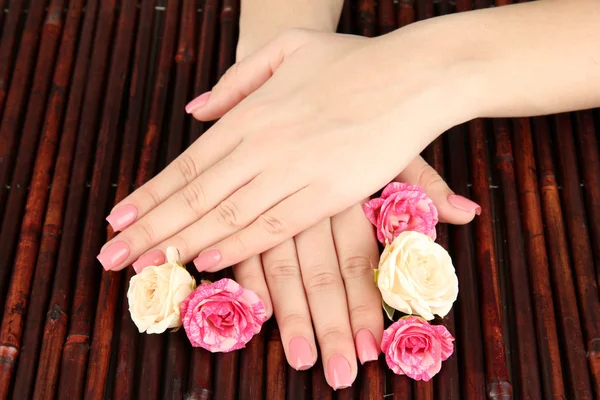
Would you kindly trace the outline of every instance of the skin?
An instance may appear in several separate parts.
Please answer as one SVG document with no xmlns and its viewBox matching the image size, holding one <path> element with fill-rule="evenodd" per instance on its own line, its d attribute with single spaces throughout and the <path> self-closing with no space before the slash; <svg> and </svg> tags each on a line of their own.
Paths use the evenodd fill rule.
<svg viewBox="0 0 600 400">
<path fill-rule="evenodd" d="M 270 298 L 284 338 L 296 335 L 313 338 L 308 317 L 312 316 L 324 361 L 339 353 L 350 363 L 354 380 L 356 363 L 352 334 L 365 327 L 380 341 L 382 320 L 371 319 L 377 293 L 365 277 L 378 258 L 372 247 L 374 234 L 356 205 L 396 177 L 401 170 L 400 180 L 421 184 L 440 209 L 440 216 L 448 222 L 467 222 L 475 216 L 473 210 L 465 214 L 448 203 L 449 189 L 417 155 L 444 130 L 474 118 L 533 116 L 600 106 L 600 33 L 596 28 L 600 17 L 600 2 L 589 0 L 547 0 L 429 19 L 377 38 L 370 39 L 329 33 L 321 26 L 302 25 L 311 19 L 298 10 L 301 22 L 278 23 L 277 28 L 265 34 L 258 45 L 243 37 L 244 27 L 261 26 L 253 20 L 250 3 L 243 3 L 238 61 L 216 85 L 206 103 L 191 110 L 195 118 L 205 121 L 221 118 L 211 129 L 155 178 L 117 205 L 135 205 L 138 219 L 102 249 L 117 242 L 127 245 L 129 255 L 109 269 L 120 270 L 149 250 L 177 246 L 185 262 L 194 259 L 198 269 L 214 271 L 236 264 L 236 278 L 254 289 L 269 303 Z M 338 14 L 323 19 L 331 29 L 339 15 L 339 6 L 328 5 Z M 290 29 L 279 35 L 277 31 L 291 27 L 317 30 Z M 358 266 L 352 266 L 347 260 L 361 260 Z M 335 385 L 325 367 L 328 383 Z M 351 304 L 358 295 L 364 302 Z M 316 359 L 315 339 L 310 342 Z"/>
</svg>

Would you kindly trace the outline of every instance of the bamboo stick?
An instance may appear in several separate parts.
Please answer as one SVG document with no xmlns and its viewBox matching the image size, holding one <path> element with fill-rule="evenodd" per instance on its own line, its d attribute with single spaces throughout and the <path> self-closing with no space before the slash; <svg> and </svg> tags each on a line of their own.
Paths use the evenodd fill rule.
<svg viewBox="0 0 600 400">
<path fill-rule="evenodd" d="M 2 28 L 2 24 L 4 17 L 4 11 L 7 5 L 7 0 L 0 0 L 0 29 Z"/>
<path fill-rule="evenodd" d="M 0 116 L 3 114 L 7 91 L 9 91 L 11 75 L 15 53 L 15 47 L 20 37 L 19 31 L 20 25 L 20 21 L 25 5 L 25 0 L 12 0 L 9 6 L 9 10 L 7 19 L 2 31 L 2 35 L 0 43 Z M 2 186 L 0 190 L 5 190 Z"/>
<path fill-rule="evenodd" d="M 392 382 L 391 382 L 393 398 L 395 400 L 408 400 L 413 399 L 412 390 L 412 382 L 407 376 L 403 375 L 397 375 L 390 372 Z"/>
<path fill-rule="evenodd" d="M 79 31 L 82 16 L 83 0 L 74 0 L 70 3 L 49 97 L 44 124 L 42 138 L 34 173 L 26 210 L 47 210 L 42 228 L 42 216 L 32 224 L 32 231 L 42 230 L 41 238 L 36 236 L 37 244 L 32 240 L 32 244 L 37 247 L 35 252 L 31 251 L 31 258 L 23 263 L 36 263 L 22 346 L 13 393 L 13 398 L 30 398 L 33 391 L 33 384 L 42 333 L 44 316 L 47 306 L 54 268 L 54 259 L 58 246 L 58 238 L 63 216 L 63 205 L 66 197 L 67 185 L 76 133 L 74 129 L 69 130 L 66 122 L 55 167 L 52 190 L 48 188 L 55 159 L 56 147 L 63 118 L 67 92 L 75 58 L 76 46 L 79 37 L 80 45 L 89 48 L 91 44 L 95 13 L 92 3 L 88 7 L 91 16 L 87 18 L 80 36 Z M 89 55 L 89 50 L 78 54 L 74 73 L 67 116 L 71 116 L 75 107 L 78 111 L 82 96 Z"/>
<path fill-rule="evenodd" d="M 16 150 L 19 143 L 19 132 L 29 92 L 32 72 L 37 54 L 39 41 L 39 33 L 45 11 L 47 0 L 32 0 L 29 5 L 24 29 L 21 39 L 12 78 L 6 99 L 6 104 L 0 125 L 0 159 L 4 160 L 0 164 L 0 188 L 4 188 L 8 184 L 12 167 L 15 160 Z M 7 265 L 0 265 L 0 295 L 4 296 L 8 280 Z M 5 210 L 7 190 L 0 190 L 0 210 Z M 0 111 L 3 111 L 4 91 L 0 90 Z"/>
<path fill-rule="evenodd" d="M 268 327 L 270 331 L 267 347 L 266 386 L 266 392 L 270 398 L 277 399 L 284 399 L 286 392 L 286 370 L 287 362 L 281 340 L 279 329 L 277 328 L 275 323 L 269 323 Z"/>
<path fill-rule="evenodd" d="M 504 119 L 494 120 L 494 128 L 496 140 L 496 167 L 499 172 L 504 203 L 504 210 L 506 217 L 506 237 L 508 244 L 509 262 L 515 317 L 513 325 L 516 331 L 517 343 L 517 356 L 518 386 L 519 398 L 526 398 L 533 399 L 542 398 L 539 373 L 537 368 L 538 354 L 534 326 L 530 323 L 535 319 L 531 302 L 530 286 L 525 255 L 523 231 L 520 220 L 520 214 L 514 168 L 514 162 L 508 121 Z"/>
<path fill-rule="evenodd" d="M 354 33 L 353 27 L 352 8 L 352 0 L 344 0 L 344 3 L 342 9 L 338 26 L 338 32 L 348 34 Z"/>
<path fill-rule="evenodd" d="M 44 336 L 34 396 L 52 396 L 55 391 L 58 378 L 61 355 L 67 327 L 69 300 L 71 289 L 76 245 L 80 230 L 79 218 L 84 204 L 86 179 L 91 163 L 96 134 L 96 124 L 98 117 L 98 103 L 103 92 L 104 76 L 116 4 L 112 1 L 103 1 L 98 18 L 98 29 L 95 34 L 93 52 L 88 75 L 96 78 L 88 81 L 80 121 L 67 119 L 64 128 L 76 130 L 78 136 L 74 162 L 70 181 L 62 235 L 50 307 L 44 330 Z M 91 11 L 95 12 L 95 2 L 88 2 Z"/>
<path fill-rule="evenodd" d="M 239 383 L 239 390 L 237 394 L 239 400 L 251 400 L 264 398 L 265 394 L 270 395 L 269 392 L 265 392 L 263 385 L 265 378 L 264 374 L 265 358 L 265 328 L 264 326 L 259 334 L 253 337 L 251 341 L 247 344 L 245 348 L 240 351 Z"/>
<path fill-rule="evenodd" d="M 583 340 L 575 290 L 569 262 L 567 244 L 564 235 L 564 226 L 558 191 L 551 154 L 549 125 L 546 118 L 535 118 L 534 138 L 540 180 L 539 184 L 541 194 L 543 215 L 546 231 L 547 247 L 550 263 L 557 310 L 559 318 L 557 322 L 562 333 L 564 358 L 567 381 L 572 396 L 578 398 L 592 398 L 592 391 L 586 361 L 585 347 Z"/>
<path fill-rule="evenodd" d="M 53 163 L 55 144 L 41 143 L 36 163 L 35 178 L 27 200 L 27 212 L 22 222 L 23 206 L 33 166 L 35 151 L 39 138 L 48 89 L 53 71 L 55 55 L 62 29 L 64 0 L 53 0 L 49 7 L 49 13 L 43 26 L 41 37 L 41 46 L 36 66 L 30 98 L 28 103 L 22 143 L 20 147 L 6 211 L 7 215 L 3 222 L 0 237 L 0 265 L 10 265 L 12 258 L 13 248 L 19 234 L 18 230 L 21 226 L 21 235 L 14 264 L 0 334 L 0 397 L 7 397 L 15 365 L 20 349 L 23 325 L 39 243 L 39 238 L 48 190 L 49 178 L 48 171 Z"/>
<path fill-rule="evenodd" d="M 555 116 L 557 131 L 555 136 L 558 153 L 558 162 L 562 185 L 563 212 L 566 217 L 568 235 L 562 232 L 560 249 L 564 249 L 564 261 L 568 261 L 567 245 L 565 236 L 568 236 L 570 245 L 575 276 L 576 287 L 584 330 L 586 346 L 586 352 L 595 396 L 600 398 L 600 298 L 595 279 L 594 263 L 592 250 L 586 225 L 585 207 L 581 192 L 579 172 L 577 166 L 577 158 L 571 124 L 571 116 L 567 114 L 560 114 Z"/>
<path fill-rule="evenodd" d="M 81 397 L 84 390 L 86 372 L 89 356 L 90 337 L 94 319 L 94 304 L 98 291 L 97 284 L 101 269 L 95 259 L 102 245 L 102 236 L 97 233 L 105 225 L 104 214 L 108 201 L 108 190 L 115 157 L 117 130 L 125 83 L 133 40 L 137 10 L 137 0 L 124 0 L 122 4 L 115 36 L 115 43 L 112 56 L 104 107 L 98 138 L 90 192 L 91 200 L 88 204 L 83 234 L 81 254 L 79 260 L 68 336 L 64 344 L 59 387 L 59 398 L 70 399 Z M 87 395 L 94 398 L 103 397 L 103 383 L 94 380 L 98 375 L 106 377 L 108 365 L 96 365 L 92 370 Z M 114 302 L 107 311 L 111 314 L 104 313 L 98 321 L 99 328 L 108 323 L 107 319 L 114 318 Z M 112 338 L 111 332 L 107 330 L 99 333 L 99 340 L 110 343 Z M 109 293 L 103 292 L 102 300 L 107 302 Z M 94 356 L 103 357 L 97 351 Z"/>
<path fill-rule="evenodd" d="M 333 398 L 333 393 L 332 389 L 328 384 L 325 377 L 323 364 L 320 352 L 316 363 L 312 368 L 307 371 L 311 373 L 311 378 L 310 382 L 312 387 L 312 398 L 324 399 L 324 400 Z M 307 384 L 307 381 L 298 380 L 292 382 L 299 386 L 303 384 Z M 294 369 L 290 369 L 290 375 L 292 370 Z M 288 392 L 292 389 L 288 388 Z"/>
<path fill-rule="evenodd" d="M 460 292 L 455 308 L 459 317 L 455 344 L 461 368 L 460 379 L 462 397 L 468 399 L 486 399 L 482 337 L 483 337 L 480 323 L 479 296 L 473 251 L 472 232 L 471 225 L 451 226 L 451 253 L 460 285 Z M 467 166 L 465 162 L 467 158 L 465 144 L 466 136 L 465 131 L 467 127 L 463 125 L 450 130 L 448 137 L 449 147 L 449 168 L 448 173 L 450 186 L 459 195 L 469 197 L 467 188 L 468 178 Z"/>
<path fill-rule="evenodd" d="M 515 160 L 516 182 L 519 189 L 520 206 L 522 214 L 525 247 L 534 307 L 536 311 L 534 315 L 539 353 L 542 388 L 545 398 L 566 398 L 564 387 L 560 350 L 556 325 L 551 283 L 546 248 L 538 188 L 537 177 L 530 123 L 528 118 L 513 119 L 513 149 Z"/>
<path fill-rule="evenodd" d="M 360 383 L 360 379 L 357 378 L 353 384 L 353 385 L 347 388 L 343 389 L 341 389 L 335 392 L 335 396 L 336 400 L 351 400 L 356 398 L 359 394 Z"/>
<path fill-rule="evenodd" d="M 157 72 L 155 79 L 148 125 L 145 138 L 145 148 L 139 165 L 149 174 L 137 177 L 144 180 L 138 180 L 139 186 L 151 178 L 156 167 L 156 153 L 165 121 L 165 109 L 164 105 L 167 101 L 176 51 L 175 49 L 180 17 L 181 0 L 169 0 L 167 4 Z M 165 343 L 163 335 L 143 335 L 143 350 L 139 365 L 141 365 L 138 386 L 138 397 L 146 399 L 158 398 L 161 390 L 163 358 Z"/>
<path fill-rule="evenodd" d="M 370 37 L 374 37 L 376 34 L 376 29 L 375 18 L 376 14 L 375 9 L 375 0 L 358 0 L 358 34 L 363 36 Z"/>
<path fill-rule="evenodd" d="M 211 87 L 211 75 L 213 60 L 215 34 L 217 23 L 217 18 L 220 0 L 204 0 L 203 4 L 202 21 L 200 33 L 198 53 L 194 84 L 194 98 L 205 92 Z M 194 142 L 204 132 L 206 124 L 196 120 L 192 119 L 189 138 L 189 143 Z"/>
<path fill-rule="evenodd" d="M 154 12 L 154 0 L 145 0 L 141 5 L 132 75 L 132 84 L 130 88 L 127 118 L 123 141 L 121 145 L 121 155 L 118 182 L 114 204 L 118 203 L 125 198 L 131 189 L 134 178 L 135 158 L 131 156 L 136 153 L 138 144 L 140 121 L 145 85 L 147 76 L 151 34 Z M 105 390 L 105 382 L 108 378 L 110 361 L 112 350 L 112 340 L 115 333 L 115 314 L 123 277 L 126 272 L 107 272 L 103 271 L 93 337 L 91 346 L 89 366 L 85 391 L 85 398 L 102 398 Z M 117 362 L 115 385 L 115 397 L 122 398 L 132 398 L 133 368 L 124 366 L 120 357 Z M 119 335 L 125 344 L 129 344 L 123 336 L 127 329 L 127 322 L 123 321 Z M 107 241 L 114 237 L 114 232 L 108 227 Z M 131 18 L 131 8 L 125 17 Z"/>
<path fill-rule="evenodd" d="M 415 4 L 415 0 L 399 0 L 398 11 L 398 27 L 400 28 L 405 26 L 415 21 L 415 10 L 414 6 Z"/>
<path fill-rule="evenodd" d="M 596 266 L 596 279 L 597 285 L 600 289 L 600 155 L 598 151 L 598 143 L 594 126 L 593 116 L 591 111 L 583 111 L 576 114 L 577 125 L 576 134 L 576 141 L 581 161 L 580 165 L 582 173 L 583 183 L 583 188 L 587 206 L 587 225 L 590 232 L 592 249 L 594 256 L 594 263 Z"/>
<path fill-rule="evenodd" d="M 360 373 L 357 379 L 360 379 L 360 385 L 355 385 L 360 387 L 360 398 L 365 400 L 375 398 L 383 398 L 385 394 L 386 371 L 387 367 L 384 359 L 382 356 L 379 360 L 367 363 L 360 367 Z"/>
<path fill-rule="evenodd" d="M 379 3 L 377 12 L 378 20 L 379 34 L 382 35 L 386 34 L 395 30 L 397 26 L 396 23 L 396 14 L 393 0 L 380 0 Z"/>
</svg>

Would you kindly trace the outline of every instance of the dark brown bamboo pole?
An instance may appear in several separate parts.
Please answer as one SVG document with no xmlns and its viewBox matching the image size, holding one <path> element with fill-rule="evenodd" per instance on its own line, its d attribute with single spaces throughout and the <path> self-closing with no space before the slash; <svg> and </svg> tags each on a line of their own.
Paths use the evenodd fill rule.
<svg viewBox="0 0 600 400">
<path fill-rule="evenodd" d="M 324 399 L 325 400 L 333 398 L 333 391 L 326 381 L 324 371 L 323 364 L 320 352 L 316 363 L 312 368 L 308 370 L 311 376 L 310 382 L 312 387 L 312 398 Z M 292 382 L 297 385 L 306 384 L 307 381 L 298 380 Z M 293 388 L 288 387 L 288 392 Z M 290 373 L 294 369 L 289 369 Z"/>
<path fill-rule="evenodd" d="M 405 26 L 415 21 L 415 10 L 414 6 L 415 4 L 415 0 L 399 0 L 398 9 L 398 27 L 400 28 Z"/>
<path fill-rule="evenodd" d="M 39 180 L 34 182 L 27 203 L 27 212 L 22 222 L 23 207 L 40 133 L 48 89 L 54 64 L 55 55 L 62 29 L 64 0 L 53 0 L 50 5 L 48 16 L 42 30 L 41 47 L 35 71 L 22 137 L 22 143 L 20 147 L 6 211 L 6 217 L 3 221 L 0 237 L 0 265 L 8 265 L 12 262 L 13 247 L 19 236 L 19 227 L 21 227 L 21 234 L 5 306 L 0 335 L 0 399 L 7 396 L 17 358 L 19 354 L 24 319 L 31 286 L 31 281 L 39 244 L 39 238 L 45 206 L 45 195 L 48 190 L 49 177 L 46 170 L 52 166 L 55 145 L 51 143 L 52 149 L 48 158 L 44 152 L 45 146 L 40 145 L 36 176 L 42 179 L 41 186 Z"/>
<path fill-rule="evenodd" d="M 354 400 L 359 395 L 360 381 L 361 380 L 355 380 L 355 381 L 352 386 L 349 387 L 344 389 L 341 389 L 335 392 L 335 399 L 338 400 Z"/>
<path fill-rule="evenodd" d="M 135 156 L 137 151 L 144 91 L 147 79 L 148 64 L 150 52 L 150 43 L 154 13 L 154 0 L 145 0 L 141 5 L 130 89 L 127 118 L 121 150 L 121 157 L 119 165 L 119 176 L 114 204 L 118 203 L 127 196 L 131 189 L 134 178 Z M 126 272 L 107 272 L 103 271 L 94 329 L 94 335 L 92 340 L 85 392 L 85 398 L 103 398 L 105 390 L 111 390 L 105 387 L 105 382 L 108 378 L 113 336 L 115 332 L 115 315 L 123 278 Z M 115 385 L 115 398 L 132 398 L 132 387 L 134 380 L 132 367 L 124 367 L 120 357 L 117 362 Z M 129 333 L 131 322 L 122 321 L 121 328 L 119 335 L 125 345 L 129 344 L 124 334 Z M 114 232 L 108 227 L 107 241 L 114 237 Z M 128 281 L 123 285 L 128 288 Z M 123 308 L 127 309 L 126 303 Z"/>
<path fill-rule="evenodd" d="M 287 362 L 281 340 L 279 329 L 277 328 L 275 323 L 270 323 L 268 327 L 270 331 L 266 351 L 267 351 L 266 372 L 266 392 L 270 398 L 277 399 L 284 399 L 286 394 L 286 370 Z"/>
<path fill-rule="evenodd" d="M 264 326 L 259 334 L 253 337 L 251 341 L 247 344 L 245 348 L 240 351 L 239 360 L 240 365 L 239 372 L 239 389 L 237 394 L 239 400 L 245 400 L 262 399 L 265 395 L 270 396 L 263 387 L 265 367 L 265 328 Z"/>
<path fill-rule="evenodd" d="M 54 269 L 54 258 L 58 245 L 58 236 L 62 221 L 62 211 L 67 189 L 67 182 L 72 160 L 72 153 L 75 142 L 76 131 L 65 129 L 61 139 L 59 154 L 54 171 L 52 191 L 49 189 L 63 116 L 71 73 L 73 72 L 71 96 L 79 105 L 82 97 L 89 53 L 84 51 L 79 55 L 74 72 L 72 71 L 81 22 L 83 5 L 83 0 L 74 0 L 70 3 L 49 97 L 42 136 L 26 210 L 25 220 L 31 220 L 31 233 L 36 232 L 30 243 L 36 249 L 23 258 L 23 265 L 35 265 L 35 272 L 30 297 L 22 344 L 13 393 L 13 398 L 31 398 L 43 325 Z M 95 12 L 90 5 L 90 15 L 80 35 L 79 40 L 82 46 L 91 46 Z M 45 211 L 46 216 L 42 226 L 43 215 L 33 215 Z M 72 115 L 73 104 L 69 104 L 69 111 Z M 20 259 L 18 250 L 16 261 Z"/>
<path fill-rule="evenodd" d="M 314 394 L 315 387 L 314 383 L 311 383 L 311 370 L 303 371 L 297 371 L 288 365 L 286 360 L 287 370 L 286 399 L 291 400 L 303 400 L 311 398 L 311 386 Z M 312 396 L 312 398 L 321 398 Z M 319 359 L 316 363 L 320 363 Z"/>
<path fill-rule="evenodd" d="M 4 15 L 7 4 L 7 0 L 0 0 L 0 30 L 2 27 L 2 23 L 4 19 Z"/>
<path fill-rule="evenodd" d="M 58 378 L 63 346 L 66 334 L 71 290 L 75 264 L 76 246 L 80 232 L 80 216 L 83 211 L 88 173 L 92 163 L 94 146 L 96 142 L 96 125 L 99 113 L 97 105 L 100 101 L 104 86 L 104 78 L 116 5 L 116 1 L 102 1 L 98 17 L 98 29 L 95 34 L 92 56 L 88 77 L 87 84 L 80 121 L 66 119 L 65 129 L 74 129 L 78 137 L 74 163 L 68 189 L 68 197 L 60 247 L 49 312 L 46 321 L 34 396 L 54 396 Z M 88 2 L 94 12 L 95 3 Z"/>
<path fill-rule="evenodd" d="M 137 0 L 122 0 L 119 18 L 115 35 L 115 43 L 113 51 L 98 139 L 96 146 L 96 152 L 90 192 L 85 222 L 80 256 L 78 265 L 69 331 L 64 345 L 59 386 L 58 398 L 67 399 L 80 398 L 84 390 L 94 316 L 95 302 L 97 298 L 99 277 L 102 270 L 95 260 L 104 239 L 98 233 L 105 225 L 105 210 L 108 203 L 108 190 L 115 157 L 118 124 L 123 96 L 125 81 L 127 75 L 136 21 L 137 7 Z M 100 382 L 92 382 L 91 392 L 86 393 L 95 398 L 103 393 Z M 98 333 L 102 335 L 112 333 L 107 331 Z M 108 368 L 105 364 L 95 368 Z M 106 320 L 99 319 L 100 326 Z M 96 372 L 92 370 L 92 378 L 96 376 Z M 104 376 L 107 371 L 97 373 Z"/>
<path fill-rule="evenodd" d="M 396 14 L 393 0 L 380 0 L 378 6 L 377 13 L 379 34 L 382 35 L 389 33 L 396 29 Z"/>
<path fill-rule="evenodd" d="M 586 360 L 586 354 L 577 305 L 577 300 L 568 255 L 568 249 L 564 233 L 564 226 L 557 184 L 554 172 L 550 142 L 551 138 L 547 118 L 535 118 L 534 141 L 536 145 L 536 156 L 540 180 L 539 184 L 540 188 L 544 221 L 546 230 L 547 246 L 553 280 L 554 298 L 556 302 L 558 322 L 562 335 L 562 348 L 568 385 L 573 398 L 592 398 L 592 392 Z"/>
<path fill-rule="evenodd" d="M 460 369 L 460 385 L 463 398 L 468 399 L 486 399 L 484 360 L 480 319 L 479 297 L 472 236 L 472 225 L 452 226 L 450 231 L 451 239 L 451 253 L 460 285 L 460 291 L 458 299 L 454 307 L 458 315 L 456 340 L 455 344 L 458 354 Z M 467 186 L 468 182 L 467 157 L 465 145 L 466 135 L 466 125 L 452 128 L 448 134 L 449 150 L 448 174 L 450 187 L 459 195 L 469 197 Z"/>
<path fill-rule="evenodd" d="M 383 398 L 385 394 L 385 388 L 386 372 L 387 366 L 382 356 L 378 361 L 369 362 L 360 367 L 360 373 L 359 377 L 360 381 L 359 385 L 354 385 L 360 387 L 360 398 L 365 400 L 373 398 Z"/>
<path fill-rule="evenodd" d="M 375 0 L 358 0 L 358 20 L 357 22 L 358 34 L 363 36 L 370 37 L 374 37 L 376 34 L 376 22 Z"/>
<path fill-rule="evenodd" d="M 192 65 L 194 58 L 196 27 L 196 0 L 183 0 L 181 16 L 179 27 L 179 40 L 175 57 L 176 67 L 176 78 L 172 104 L 172 109 L 167 148 L 167 163 L 172 162 L 181 152 L 186 141 L 185 134 L 185 114 L 184 109 L 188 100 L 192 78 Z M 189 344 L 184 331 L 168 335 L 167 348 L 167 354 L 165 366 L 163 386 L 163 399 L 181 399 L 186 389 Z"/>
<path fill-rule="evenodd" d="M 534 307 L 535 311 L 534 315 L 535 321 L 541 371 L 541 379 L 544 398 L 566 398 L 563 379 L 560 350 L 556 325 L 551 283 L 546 248 L 538 188 L 537 177 L 530 123 L 529 119 L 525 118 L 513 120 L 513 151 L 515 159 L 516 180 L 520 201 L 524 233 L 524 240 Z"/>
<path fill-rule="evenodd" d="M 236 398 L 236 394 L 239 390 L 237 377 L 238 373 L 238 352 L 230 352 L 228 353 L 224 353 L 216 354 L 215 360 L 214 383 L 213 388 L 214 398 L 228 400 L 232 400 Z"/>
<path fill-rule="evenodd" d="M 394 397 L 394 399 L 409 400 L 413 399 L 412 382 L 407 376 L 403 375 L 396 375 L 391 372 L 391 389 Z"/>
<path fill-rule="evenodd" d="M 9 10 L 7 19 L 2 31 L 2 35 L 0 43 L 0 117 L 3 113 L 6 97 L 10 85 L 10 81 L 15 54 L 15 50 L 19 37 L 20 20 L 25 6 L 25 0 L 12 0 L 9 6 Z M 2 186 L 0 190 L 5 190 Z"/>
<path fill-rule="evenodd" d="M 215 38 L 220 0 L 203 0 L 202 19 L 199 42 L 194 88 L 194 98 L 211 89 L 211 75 L 213 60 L 213 56 L 215 45 Z M 205 124 L 192 118 L 189 142 L 194 142 L 204 132 Z"/>
<path fill-rule="evenodd" d="M 155 79 L 150 114 L 145 139 L 146 148 L 142 155 L 141 165 L 148 175 L 138 176 L 140 185 L 144 183 L 151 178 L 157 165 L 156 155 L 147 153 L 146 150 L 156 153 L 165 121 L 165 105 L 167 101 L 176 51 L 175 49 L 180 20 L 180 0 L 169 0 L 166 7 L 157 73 Z M 164 335 L 143 335 L 142 352 L 141 358 L 138 362 L 139 368 L 138 397 L 150 399 L 158 398 L 161 393 L 162 372 L 165 341 Z M 128 301 L 123 297 L 124 305 Z"/>
<path fill-rule="evenodd" d="M 31 77 L 38 50 L 41 26 L 45 11 L 47 0 L 32 0 L 29 4 L 25 26 L 20 42 L 14 70 L 7 96 L 5 107 L 0 126 L 0 172 L 0 188 L 4 188 L 8 184 L 19 142 L 19 133 L 30 87 Z M 4 265 L 0 265 L 0 295 L 4 295 L 8 281 L 8 273 Z M 0 190 L 0 212 L 4 211 L 7 194 L 7 190 Z M 0 89 L 0 112 L 3 108 L 3 93 Z"/>
<path fill-rule="evenodd" d="M 600 298 L 595 279 L 594 263 L 591 245 L 586 225 L 586 216 L 584 203 L 580 185 L 580 177 L 577 165 L 577 158 L 571 124 L 571 116 L 567 114 L 560 114 L 555 116 L 557 130 L 555 135 L 562 189 L 563 211 L 565 216 L 568 235 L 563 234 L 559 239 L 561 243 L 560 249 L 564 251 L 564 261 L 568 261 L 567 236 L 570 245 L 580 312 L 583 324 L 588 362 L 595 396 L 600 399 Z"/>
<path fill-rule="evenodd" d="M 542 397 L 540 382 L 540 376 L 537 366 L 538 360 L 537 343 L 533 324 L 534 318 L 530 292 L 530 286 L 525 255 L 523 228 L 520 219 L 520 211 L 515 176 L 513 155 L 508 121 L 504 119 L 498 119 L 493 121 L 496 141 L 496 167 L 499 173 L 504 203 L 504 210 L 506 217 L 506 239 L 508 243 L 508 254 L 514 306 L 515 319 L 512 325 L 516 330 L 517 344 L 517 369 L 519 398 L 528 399 L 537 399 Z"/>
<path fill-rule="evenodd" d="M 344 3 L 342 9 L 338 26 L 338 32 L 342 33 L 349 34 L 353 33 L 352 4 L 352 1 L 348 0 L 344 0 Z"/>
<path fill-rule="evenodd" d="M 592 248 L 594 256 L 594 263 L 596 266 L 596 279 L 597 285 L 600 289 L 600 154 L 598 151 L 598 142 L 592 112 L 588 111 L 577 112 L 577 118 L 576 140 L 580 158 L 581 160 L 580 164 L 584 186 L 583 187 L 587 206 L 586 210 Z"/>
</svg>

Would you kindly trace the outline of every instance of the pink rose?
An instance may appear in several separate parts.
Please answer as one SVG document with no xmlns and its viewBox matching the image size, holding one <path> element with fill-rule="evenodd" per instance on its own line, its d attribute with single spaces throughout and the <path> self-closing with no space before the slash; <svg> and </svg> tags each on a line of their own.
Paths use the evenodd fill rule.
<svg viewBox="0 0 600 400">
<path fill-rule="evenodd" d="M 257 295 L 252 291 L 242 288 L 237 282 L 227 278 L 211 283 L 204 282 L 181 303 L 181 313 L 184 329 L 193 347 L 201 347 L 212 352 L 228 352 L 239 349 L 244 348 L 254 335 L 260 332 L 262 324 L 266 321 L 266 312 L 263 304 Z"/>
<path fill-rule="evenodd" d="M 381 197 L 373 199 L 363 205 L 363 209 L 368 219 L 376 227 L 378 240 L 383 244 L 390 243 L 401 233 L 405 231 L 416 231 L 424 234 L 435 240 L 436 236 L 435 227 L 438 221 L 438 212 L 432 201 L 419 186 L 396 182 L 392 182 L 386 186 L 382 193 Z"/>
<path fill-rule="evenodd" d="M 428 381 L 440 371 L 442 362 L 450 357 L 454 349 L 453 343 L 454 338 L 443 325 L 431 325 L 418 317 L 408 317 L 399 320 L 384 331 L 381 347 L 389 367 L 395 373 L 400 375 L 404 374 L 413 379 L 418 380 Z"/>
</svg>

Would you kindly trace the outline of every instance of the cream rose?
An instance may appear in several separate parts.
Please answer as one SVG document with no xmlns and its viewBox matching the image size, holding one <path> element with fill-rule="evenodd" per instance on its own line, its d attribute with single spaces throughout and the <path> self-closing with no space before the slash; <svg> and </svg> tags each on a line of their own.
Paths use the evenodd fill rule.
<svg viewBox="0 0 600 400">
<path fill-rule="evenodd" d="M 389 306 L 404 313 L 419 315 L 428 321 L 434 319 L 434 314 L 444 317 L 450 310 L 458 294 L 458 280 L 450 257 L 447 251 L 429 237 L 416 231 L 405 231 L 386 247 L 381 256 L 376 278 L 384 302 Z"/>
<path fill-rule="evenodd" d="M 161 333 L 170 328 L 180 327 L 182 324 L 180 312 L 180 306 L 183 300 L 195 290 L 196 282 L 179 260 L 179 253 L 176 248 L 171 247 L 166 250 L 167 263 L 159 266 L 148 266 L 139 273 L 131 278 L 127 295 L 131 317 L 140 332 L 155 333 Z"/>
</svg>

